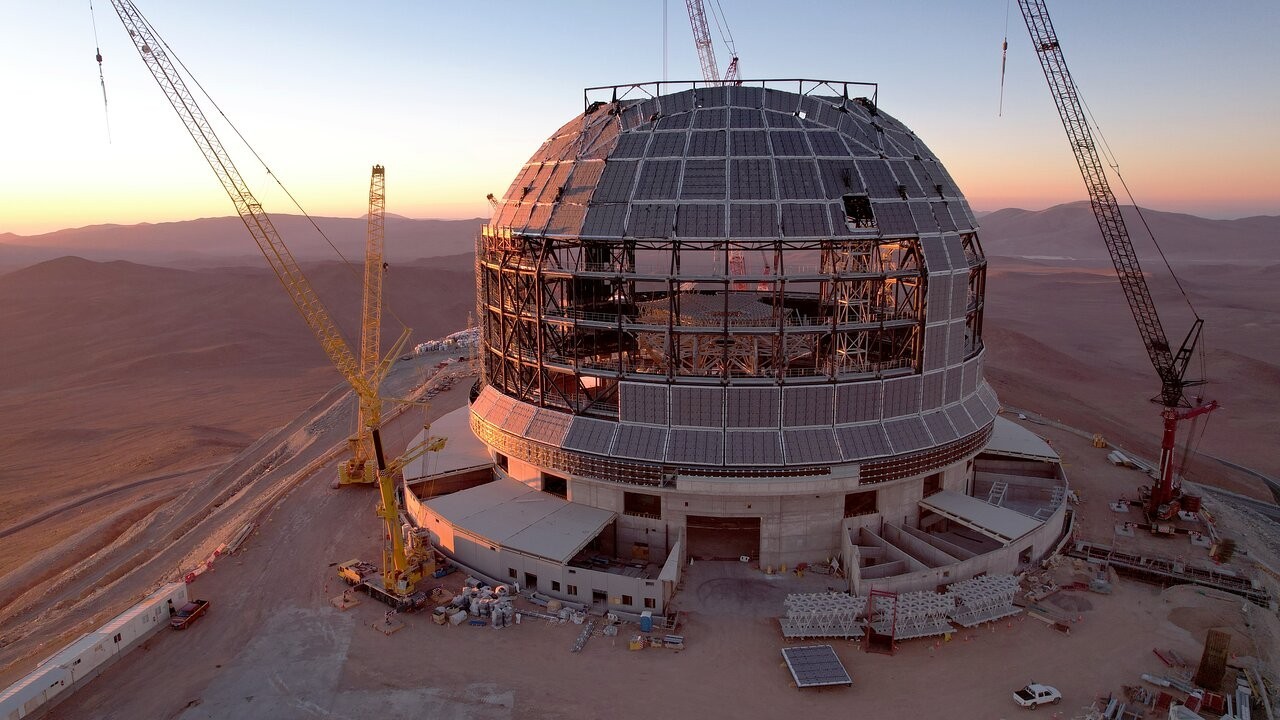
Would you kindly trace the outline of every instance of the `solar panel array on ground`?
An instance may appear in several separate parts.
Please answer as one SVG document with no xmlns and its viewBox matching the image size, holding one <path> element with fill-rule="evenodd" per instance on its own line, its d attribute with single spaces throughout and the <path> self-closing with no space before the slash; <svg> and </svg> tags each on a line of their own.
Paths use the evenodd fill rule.
<svg viewBox="0 0 1280 720">
<path fill-rule="evenodd" d="M 797 686 L 801 688 L 839 685 L 852 686 L 852 679 L 830 645 L 790 647 L 782 649 L 782 654 Z"/>
</svg>

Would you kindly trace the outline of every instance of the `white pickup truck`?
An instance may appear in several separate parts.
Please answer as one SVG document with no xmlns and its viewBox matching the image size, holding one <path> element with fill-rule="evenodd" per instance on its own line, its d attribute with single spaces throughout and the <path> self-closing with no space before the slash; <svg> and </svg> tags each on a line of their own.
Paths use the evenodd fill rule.
<svg viewBox="0 0 1280 720">
<path fill-rule="evenodd" d="M 1013 694 L 1014 701 L 1021 706 L 1033 709 L 1039 705 L 1060 703 L 1062 698 L 1061 693 L 1053 687 L 1033 682 Z"/>
</svg>

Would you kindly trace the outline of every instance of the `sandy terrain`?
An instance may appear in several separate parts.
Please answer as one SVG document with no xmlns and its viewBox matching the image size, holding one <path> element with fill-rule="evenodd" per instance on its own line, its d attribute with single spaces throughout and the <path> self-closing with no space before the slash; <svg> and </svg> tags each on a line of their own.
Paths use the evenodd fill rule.
<svg viewBox="0 0 1280 720">
<path fill-rule="evenodd" d="M 956 634 L 951 641 L 903 641 L 896 656 L 868 654 L 846 640 L 832 643 L 855 681 L 852 689 L 796 690 L 779 654 L 784 645 L 775 620 L 786 592 L 821 590 L 826 578 L 767 577 L 739 563 L 698 563 L 688 569 L 677 604 L 686 615 L 687 651 L 627 651 L 625 637 L 594 636 L 580 655 L 569 652 L 582 627 L 531 619 L 507 629 L 436 626 L 425 616 L 403 616 L 407 628 L 387 638 L 369 626 L 382 620 L 383 606 L 367 601 L 343 614 L 326 602 L 343 587 L 333 576 L 332 564 L 352 556 L 372 557 L 380 540 L 360 494 L 328 490 L 327 470 L 302 484 L 273 512 L 244 552 L 193 583 L 191 591 L 214 602 L 210 616 L 187 633 L 163 633 L 54 711 L 54 718 L 307 718 L 311 717 L 582 718 L 713 717 L 768 718 L 801 714 L 928 718 L 1002 718 L 1019 713 L 1008 694 L 1031 679 L 1056 685 L 1066 698 L 1057 717 L 1069 717 L 1096 697 L 1139 684 L 1139 673 L 1170 673 L 1151 651 L 1155 647 L 1195 661 L 1208 628 L 1231 631 L 1237 663 L 1274 650 L 1280 627 L 1276 615 L 1245 607 L 1238 598 L 1190 587 L 1158 588 L 1121 580 L 1112 595 L 1063 592 L 1051 599 L 1059 611 L 1078 618 L 1067 636 L 1024 616 Z M 1047 431 L 1089 502 L 1080 509 L 1088 518 L 1118 486 L 1132 486 L 1138 474 L 1106 465 L 1101 452 L 1062 432 Z M 1110 537 L 1109 516 L 1084 524 L 1084 532 Z M 1058 568 L 1062 580 L 1074 577 L 1069 561 Z M 460 586 L 460 576 L 449 576 L 448 587 Z"/>
</svg>

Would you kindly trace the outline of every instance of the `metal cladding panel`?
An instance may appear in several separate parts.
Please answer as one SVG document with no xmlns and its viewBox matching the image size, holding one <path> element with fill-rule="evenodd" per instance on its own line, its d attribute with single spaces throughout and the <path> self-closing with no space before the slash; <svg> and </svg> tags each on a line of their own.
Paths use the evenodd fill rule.
<svg viewBox="0 0 1280 720">
<path fill-rule="evenodd" d="M 734 200 L 775 200 L 776 196 L 774 187 L 772 162 L 767 159 L 732 159 L 730 163 L 730 197 Z"/>
<path fill-rule="evenodd" d="M 638 165 L 637 161 L 617 160 L 610 159 L 606 161 L 598 184 L 592 197 L 592 202 L 596 204 L 602 203 L 625 202 L 630 200 L 637 172 Z"/>
<path fill-rule="evenodd" d="M 927 372 L 943 368 L 946 364 L 947 346 L 947 326 L 943 324 L 926 325 L 924 339 L 924 355 L 923 370 Z"/>
<path fill-rule="evenodd" d="M 729 104 L 737 107 L 750 108 L 754 112 L 763 105 L 763 88 L 751 86 L 739 86 L 731 85 L 727 86 Z"/>
<path fill-rule="evenodd" d="M 727 133 L 723 130 L 715 131 L 695 131 L 691 133 L 687 151 L 688 157 L 722 157 L 726 155 L 727 145 Z"/>
<path fill-rule="evenodd" d="M 530 235 L 539 235 L 543 233 L 551 218 L 552 211 L 555 206 L 550 203 L 538 203 L 533 205 L 525 226 L 523 232 Z"/>
<path fill-rule="evenodd" d="M 962 387 L 961 389 L 963 369 L 961 365 L 957 365 L 949 368 L 946 372 L 946 381 L 944 386 L 943 403 L 948 404 L 958 402 L 962 396 Z"/>
<path fill-rule="evenodd" d="M 810 159 L 806 160 L 794 159 L 779 159 L 775 161 L 779 187 L 779 198 L 786 200 L 805 200 L 825 197 L 819 177 L 816 161 Z"/>
<path fill-rule="evenodd" d="M 925 261 L 926 269 L 930 274 L 939 273 L 948 273 L 953 269 L 950 258 L 946 251 L 943 239 L 938 237 L 921 237 L 920 242 Z"/>
<path fill-rule="evenodd" d="M 848 236 L 853 234 L 847 224 L 847 214 L 841 202 L 828 204 L 829 214 L 831 221 L 833 232 L 833 237 Z"/>
<path fill-rule="evenodd" d="M 884 236 L 908 236 L 920 234 L 918 230 L 907 203 L 899 201 L 888 201 L 874 200 L 872 204 L 876 225 Z"/>
<path fill-rule="evenodd" d="M 978 379 L 981 369 L 981 356 L 970 359 L 963 364 L 962 391 L 962 395 L 967 396 L 971 395 L 976 391 Z"/>
<path fill-rule="evenodd" d="M 729 101 L 727 90 L 725 86 L 716 85 L 697 88 L 694 92 L 694 98 L 695 106 L 700 107 L 722 107 L 728 105 Z"/>
<path fill-rule="evenodd" d="M 863 120 L 846 115 L 841 118 L 838 127 L 841 133 L 863 146 L 861 152 L 869 152 L 877 155 L 882 152 L 879 134 L 870 129 Z M 851 147 L 852 150 L 858 151 L 860 149 Z"/>
<path fill-rule="evenodd" d="M 632 422 L 667 425 L 669 421 L 669 403 L 668 386 L 656 384 L 623 382 L 619 384 L 619 417 L 625 422 Z"/>
<path fill-rule="evenodd" d="M 923 415 L 924 421 L 933 439 L 935 444 L 944 444 L 958 439 L 960 435 L 952 425 L 944 411 L 938 410 Z"/>
<path fill-rule="evenodd" d="M 946 409 L 948 417 L 961 436 L 966 436 L 976 431 L 978 427 L 975 423 L 971 416 L 962 405 L 954 405 Z M 985 413 L 985 409 L 979 400 L 978 407 L 981 413 Z"/>
<path fill-rule="evenodd" d="M 627 221 L 626 235 L 635 237 L 658 238 L 670 237 L 675 225 L 675 206 L 668 204 L 649 204 L 633 203 L 631 207 L 630 215 Z"/>
<path fill-rule="evenodd" d="M 981 382 L 977 395 L 988 410 L 993 418 L 998 412 L 1000 408 L 1000 404 L 996 396 L 994 391 L 988 383 Z"/>
<path fill-rule="evenodd" d="M 681 162 L 677 160 L 649 160 L 642 164 L 635 190 L 631 198 L 637 200 L 670 200 L 676 198 L 681 172 Z"/>
<path fill-rule="evenodd" d="M 610 454 L 617 425 L 616 423 L 578 416 L 574 418 L 564 440 L 564 448 L 603 455 Z"/>
<path fill-rule="evenodd" d="M 554 205 L 554 210 L 549 221 L 546 226 L 545 233 L 549 235 L 580 235 L 585 222 L 587 208 L 586 204 L 568 203 L 562 203 Z"/>
<path fill-rule="evenodd" d="M 516 403 L 508 416 L 501 425 L 502 429 L 513 434 L 523 436 L 525 433 L 537 409 L 536 407 L 525 403 Z"/>
<path fill-rule="evenodd" d="M 777 215 L 777 206 L 773 204 L 745 204 L 735 203 L 730 205 L 730 221 L 729 236 L 737 238 L 752 237 L 777 237 L 779 230 L 779 223 Z"/>
<path fill-rule="evenodd" d="M 679 195 L 681 199 L 697 199 L 724 200 L 727 196 L 727 162 L 723 159 L 691 159 L 686 161 L 683 178 Z"/>
<path fill-rule="evenodd" d="M 913 159 L 908 161 L 917 180 L 920 184 L 925 196 L 931 198 L 939 198 L 942 194 L 937 186 L 938 184 L 931 169 L 929 164 L 919 159 Z"/>
<path fill-rule="evenodd" d="M 832 425 L 832 405 L 835 395 L 833 387 L 828 385 L 819 386 L 803 386 L 787 387 L 783 389 L 783 409 L 782 424 L 787 427 L 795 427 Z"/>
<path fill-rule="evenodd" d="M 860 177 L 852 160 L 847 158 L 840 160 L 821 158 L 818 161 L 819 172 L 827 198 L 839 198 L 846 194 L 854 194 L 864 192 Z"/>
<path fill-rule="evenodd" d="M 697 91 L 691 90 L 686 90 L 657 98 L 661 105 L 661 111 L 663 115 L 669 115 L 678 113 L 687 112 L 694 109 L 696 101 L 694 94 Z"/>
<path fill-rule="evenodd" d="M 617 436 L 612 451 L 612 455 L 634 459 L 662 462 L 665 457 L 668 432 L 666 428 L 626 423 L 618 424 Z"/>
<path fill-rule="evenodd" d="M 970 416 L 979 427 L 984 426 L 995 418 L 997 413 L 989 409 L 984 398 L 980 394 L 968 397 L 962 404 Z"/>
<path fill-rule="evenodd" d="M 696 111 L 694 115 L 694 127 L 700 129 L 712 129 L 723 128 L 727 121 L 728 117 L 728 113 L 722 108 L 707 108 Z"/>
<path fill-rule="evenodd" d="M 888 379 L 884 383 L 883 416 L 887 418 L 917 413 L 920 411 L 921 376 L 913 375 L 908 377 Z"/>
<path fill-rule="evenodd" d="M 843 456 L 846 461 L 855 461 L 888 455 L 895 452 L 889 443 L 884 427 L 878 423 L 866 424 L 837 426 L 836 435 L 842 451 Z"/>
<path fill-rule="evenodd" d="M 773 148 L 773 155 L 778 156 L 810 156 L 814 154 L 806 139 L 806 133 L 802 131 L 773 130 L 768 134 Z"/>
<path fill-rule="evenodd" d="M 517 403 L 517 401 L 504 394 L 498 393 L 492 406 L 488 412 L 484 415 L 485 420 L 495 426 L 501 427 L 505 422 Z"/>
<path fill-rule="evenodd" d="M 573 418 L 571 415 L 540 408 L 535 414 L 525 433 L 525 437 L 537 441 L 557 446 L 561 445 L 567 433 Z"/>
<path fill-rule="evenodd" d="M 471 412 L 483 418 L 486 418 L 501 395 L 501 393 L 491 386 L 486 385 L 471 406 Z"/>
<path fill-rule="evenodd" d="M 910 134 L 893 127 L 885 127 L 885 133 L 886 137 L 893 145 L 899 155 L 906 156 L 910 156 L 914 155 L 916 150 L 914 138 Z"/>
<path fill-rule="evenodd" d="M 961 319 L 967 316 L 969 297 L 969 277 L 968 273 L 962 270 L 954 275 L 954 281 L 952 287 L 952 295 L 951 299 L 952 317 L 955 319 Z"/>
<path fill-rule="evenodd" d="M 719 387 L 704 387 L 672 386 L 671 391 L 671 424 L 684 426 L 723 427 L 724 388 Z"/>
<path fill-rule="evenodd" d="M 907 162 L 902 160 L 892 160 L 889 163 L 900 185 L 904 186 L 909 199 L 922 199 L 928 196 L 925 191 L 911 171 Z"/>
<path fill-rule="evenodd" d="M 656 108 L 656 103 L 649 99 L 648 101 L 636 102 L 629 104 L 624 104 L 619 116 L 622 129 L 625 132 L 633 130 L 646 123 L 652 111 L 647 109 L 647 106 L 651 105 Z"/>
<path fill-rule="evenodd" d="M 946 365 L 951 366 L 959 366 L 963 361 L 965 350 L 965 339 L 967 332 L 965 319 L 954 320 L 948 325 L 947 354 Z"/>
<path fill-rule="evenodd" d="M 912 452 L 930 447 L 933 443 L 923 420 L 919 415 L 913 415 L 884 422 L 885 428 L 890 444 L 896 453 Z"/>
<path fill-rule="evenodd" d="M 948 254 L 951 261 L 952 268 L 958 271 L 967 271 L 968 267 L 968 263 L 960 236 L 954 233 L 948 233 L 943 235 L 943 244 Z"/>
<path fill-rule="evenodd" d="M 951 310 L 951 302 L 954 276 L 950 273 L 942 272 L 929 272 L 926 277 L 927 284 L 926 305 L 926 310 L 925 314 L 928 322 L 938 322 L 948 320 L 953 317 Z M 926 248 L 926 258 L 928 253 Z"/>
<path fill-rule="evenodd" d="M 769 88 L 765 88 L 763 105 L 767 109 L 790 114 L 795 112 L 799 106 L 800 98 L 795 94 L 787 92 L 782 92 Z"/>
<path fill-rule="evenodd" d="M 922 377 L 922 397 L 921 404 L 923 409 L 936 408 L 942 405 L 945 376 L 944 372 L 926 372 Z"/>
<path fill-rule="evenodd" d="M 814 203 L 784 203 L 781 207 L 781 230 L 784 236 L 791 237 L 824 237 L 830 235 L 827 223 L 829 213 L 826 205 Z"/>
<path fill-rule="evenodd" d="M 869 381 L 852 384 L 839 385 L 836 397 L 836 424 L 842 424 L 879 420 L 882 412 L 885 383 L 878 381 Z"/>
<path fill-rule="evenodd" d="M 666 461 L 670 463 L 686 463 L 708 465 L 719 465 L 723 463 L 724 453 L 724 433 L 719 430 L 703 430 L 692 428 L 672 427 L 669 434 Z"/>
<path fill-rule="evenodd" d="M 921 234 L 925 234 L 940 233 L 939 223 L 929 203 L 918 201 L 914 201 L 908 203 L 915 225 Z"/>
<path fill-rule="evenodd" d="M 725 237 L 725 206 L 721 204 L 708 205 L 704 204 L 681 204 L 676 215 L 676 235 L 683 237 Z"/>
<path fill-rule="evenodd" d="M 586 160 L 575 164 L 572 172 L 565 181 L 559 202 L 561 207 L 568 205 L 576 205 L 585 206 L 590 201 L 601 178 L 605 165 L 604 161 L 596 160 Z"/>
<path fill-rule="evenodd" d="M 780 112 L 766 111 L 761 113 L 770 129 L 802 129 L 802 126 L 798 118 L 788 112 L 786 113 Z"/>
<path fill-rule="evenodd" d="M 750 129 L 761 128 L 765 126 L 763 117 L 760 111 L 754 108 L 740 107 L 735 107 L 730 110 L 729 119 L 730 126 L 736 129 Z"/>
<path fill-rule="evenodd" d="M 843 456 L 833 428 L 829 427 L 818 427 L 799 430 L 784 430 L 782 435 L 787 464 L 814 464 L 840 462 Z"/>
<path fill-rule="evenodd" d="M 957 230 L 957 224 L 949 210 L 949 204 L 944 201 L 940 202 L 932 202 L 933 213 L 942 232 L 953 232 Z"/>
<path fill-rule="evenodd" d="M 725 462 L 728 465 L 742 466 L 779 465 L 783 464 L 783 458 L 780 432 L 772 431 L 733 430 L 726 433 Z"/>
<path fill-rule="evenodd" d="M 813 149 L 815 154 L 819 156 L 843 158 L 849 158 L 849 150 L 837 132 L 833 131 L 812 131 L 807 134 L 809 142 Z"/>
<path fill-rule="evenodd" d="M 775 428 L 779 426 L 779 417 L 781 401 L 781 392 L 779 388 L 735 388 L 731 387 L 726 389 L 727 404 L 726 425 L 732 428 Z"/>
<path fill-rule="evenodd" d="M 659 118 L 652 128 L 656 131 L 663 131 L 686 130 L 690 127 L 693 115 L 690 113 L 679 113 L 681 114 L 669 115 Z"/>
<path fill-rule="evenodd" d="M 624 159 L 633 158 L 640 158 L 644 156 L 651 134 L 647 133 L 625 133 L 620 136 L 617 144 L 610 156 L 612 158 Z"/>
<path fill-rule="evenodd" d="M 730 135 L 730 150 L 732 155 L 740 157 L 747 156 L 767 156 L 771 154 L 765 130 L 731 130 Z"/>
<path fill-rule="evenodd" d="M 898 184 L 891 171 L 887 161 L 876 159 L 857 159 L 856 165 L 870 196 L 874 198 L 900 198 L 897 189 Z"/>
<path fill-rule="evenodd" d="M 960 197 L 961 194 L 957 186 L 945 168 L 941 163 L 934 162 L 935 172 L 935 176 L 939 184 L 943 185 L 944 191 L 944 195 L 948 197 Z"/>
<path fill-rule="evenodd" d="M 966 199 L 961 198 L 952 202 L 950 206 L 952 216 L 958 226 L 968 230 L 976 230 L 979 225 Z"/>
<path fill-rule="evenodd" d="M 582 234 L 589 237 L 611 237 L 618 238 L 623 237 L 628 206 L 624 204 L 592 204 L 588 209 L 583 225 Z"/>
<path fill-rule="evenodd" d="M 687 140 L 687 133 L 680 131 L 674 132 L 656 132 L 652 134 L 652 139 L 648 146 L 647 157 L 684 157 Z"/>
</svg>

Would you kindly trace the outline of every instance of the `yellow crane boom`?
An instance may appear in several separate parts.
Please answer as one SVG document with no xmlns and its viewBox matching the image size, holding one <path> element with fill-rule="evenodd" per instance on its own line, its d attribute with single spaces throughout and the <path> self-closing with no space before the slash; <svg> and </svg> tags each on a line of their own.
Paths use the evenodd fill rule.
<svg viewBox="0 0 1280 720">
<path fill-rule="evenodd" d="M 378 386 L 408 336 L 407 329 L 391 353 L 374 367 L 362 366 L 281 238 L 270 218 L 253 195 L 165 50 L 164 43 L 133 3 L 128 0 L 111 0 L 114 8 L 144 62 L 234 204 L 238 214 L 302 316 L 319 341 L 330 360 L 350 385 L 362 404 L 379 407 Z M 408 592 L 422 570 L 410 567 L 399 522 L 393 472 L 386 471 L 377 424 L 370 427 L 378 468 L 377 477 L 382 502 L 378 513 L 385 521 L 391 542 L 389 563 L 384 563 L 383 580 L 387 589 Z"/>
</svg>

